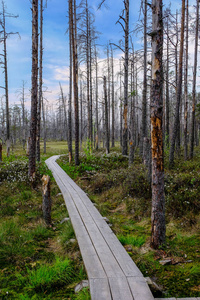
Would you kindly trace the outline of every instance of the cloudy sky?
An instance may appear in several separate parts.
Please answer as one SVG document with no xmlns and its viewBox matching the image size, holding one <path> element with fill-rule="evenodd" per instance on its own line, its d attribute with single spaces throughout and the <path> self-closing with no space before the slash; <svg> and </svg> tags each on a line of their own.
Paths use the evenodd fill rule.
<svg viewBox="0 0 200 300">
<path fill-rule="evenodd" d="M 68 37 L 66 33 L 68 24 L 67 15 L 67 0 L 48 0 L 48 5 L 44 12 L 44 67 L 43 71 L 44 75 L 44 85 L 48 87 L 49 93 L 46 93 L 46 97 L 50 100 L 55 102 L 58 97 L 59 89 L 59 80 L 63 85 L 65 94 L 67 94 L 68 68 L 68 59 L 69 55 L 68 46 Z M 7 32 L 19 32 L 20 36 L 16 35 L 11 35 L 7 41 L 8 63 L 9 89 L 10 104 L 19 103 L 19 99 L 16 94 L 22 85 L 23 79 L 26 83 L 27 92 L 30 88 L 31 84 L 31 1 L 27 0 L 5 0 L 6 8 L 7 12 L 20 16 L 17 18 L 7 18 L 6 21 Z M 95 16 L 95 24 L 97 31 L 101 32 L 98 42 L 101 52 L 101 59 L 105 58 L 104 49 L 104 45 L 110 40 L 116 44 L 123 36 L 123 33 L 119 24 L 115 25 L 119 15 L 123 8 L 123 0 L 107 0 L 108 7 L 103 6 L 101 10 L 97 10 L 100 0 L 88 0 L 89 5 L 92 9 Z M 130 30 L 133 29 L 139 17 L 140 4 L 140 0 L 130 0 Z M 134 37 L 135 49 L 140 48 L 140 41 L 139 37 Z M 181 1 L 173 1 L 173 8 L 180 9 Z M 0 85 L 4 85 L 4 74 L 1 72 Z M 30 101 L 30 94 L 27 98 L 27 105 Z M 115 53 L 119 58 L 120 54 L 119 51 Z M 165 5 L 169 4 L 169 1 L 164 1 Z M 3 96 L 3 91 L 1 88 L 0 93 Z M 0 50 L 2 53 L 2 45 Z"/>
</svg>

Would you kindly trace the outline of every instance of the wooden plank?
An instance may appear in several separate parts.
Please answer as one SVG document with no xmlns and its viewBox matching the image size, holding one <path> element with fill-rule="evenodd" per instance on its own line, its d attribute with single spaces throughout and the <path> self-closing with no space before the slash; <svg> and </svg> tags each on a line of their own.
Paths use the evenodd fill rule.
<svg viewBox="0 0 200 300">
<path fill-rule="evenodd" d="M 121 278 L 115 277 L 117 278 L 109 278 L 109 283 L 111 291 L 112 297 L 113 300 L 133 300 L 133 297 L 130 288 L 128 284 L 127 279 L 126 277 Z"/>
<path fill-rule="evenodd" d="M 86 229 L 74 204 L 70 194 L 68 192 L 63 183 L 60 179 L 54 169 L 54 173 L 55 179 L 59 186 L 63 194 L 70 217 L 76 236 L 80 249 L 83 259 L 88 275 L 89 278 L 106 278 L 106 275 L 101 263 Z M 48 164 L 50 168 L 51 168 L 51 164 Z"/>
<path fill-rule="evenodd" d="M 73 187 L 73 189 L 81 198 L 91 215 L 93 219 L 107 243 L 122 269 L 126 277 L 127 276 L 135 276 L 139 277 L 143 275 L 142 274 L 126 251 L 117 238 L 113 232 L 107 224 L 101 215 L 98 211 L 85 193 L 79 186 L 62 170 L 64 172 L 63 176 L 67 175 L 67 183 L 71 193 L 72 191 L 69 186 L 69 182 L 71 187 Z"/>
<path fill-rule="evenodd" d="M 87 196 L 71 179 L 58 165 L 55 161 L 56 157 L 52 157 L 46 162 L 52 169 L 56 180 L 62 191 L 77 238 L 86 268 L 89 268 L 88 274 L 90 285 L 92 299 L 97 300 L 133 300 L 150 300 L 154 299 L 141 273 L 117 238 L 98 211 Z M 94 269 L 100 268 L 101 272 L 99 273 L 95 273 Z M 91 256 L 90 254 L 93 248 L 94 252 Z M 107 280 L 106 275 L 109 279 L 109 285 Z M 109 286 L 110 286 L 112 296 L 110 293 Z M 127 278 L 126 276 L 131 276 Z"/>
<path fill-rule="evenodd" d="M 145 277 L 128 277 L 127 280 L 128 278 L 129 285 L 131 289 L 133 296 L 134 300 L 154 300 L 154 298 L 144 278 Z"/>
<path fill-rule="evenodd" d="M 91 297 L 92 300 L 112 300 L 110 292 L 109 284 L 108 283 L 108 279 L 104 279 L 100 278 L 101 279 L 89 279 L 89 285 L 90 289 Z"/>
</svg>

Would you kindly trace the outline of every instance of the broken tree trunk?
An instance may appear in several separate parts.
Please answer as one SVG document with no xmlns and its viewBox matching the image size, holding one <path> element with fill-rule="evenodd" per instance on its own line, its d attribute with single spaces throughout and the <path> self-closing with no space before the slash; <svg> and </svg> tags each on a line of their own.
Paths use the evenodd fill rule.
<svg viewBox="0 0 200 300">
<path fill-rule="evenodd" d="M 43 185 L 42 183 L 42 188 L 43 202 L 42 204 L 43 216 L 45 221 L 47 225 L 51 225 L 51 205 L 50 188 L 50 179 L 49 175 L 43 175 L 42 179 Z"/>
</svg>

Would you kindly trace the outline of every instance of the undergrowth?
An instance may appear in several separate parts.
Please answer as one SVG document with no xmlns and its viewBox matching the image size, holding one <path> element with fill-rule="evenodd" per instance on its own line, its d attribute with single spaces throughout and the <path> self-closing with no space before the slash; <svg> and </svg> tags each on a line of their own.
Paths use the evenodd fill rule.
<svg viewBox="0 0 200 300">
<path fill-rule="evenodd" d="M 166 244 L 163 248 L 156 251 L 152 250 L 149 246 L 150 242 L 151 226 L 150 218 L 151 212 L 151 188 L 145 168 L 141 163 L 140 157 L 136 155 L 135 163 L 131 166 L 128 166 L 128 158 L 123 156 L 117 152 L 112 153 L 107 156 L 101 151 L 88 154 L 90 155 L 82 154 L 80 158 L 81 164 L 78 168 L 68 163 L 68 157 L 64 156 L 60 159 L 60 163 L 64 170 L 75 179 L 78 184 L 86 191 L 90 198 L 95 204 L 103 216 L 108 218 L 112 229 L 140 269 L 145 277 L 151 277 L 160 286 L 160 291 L 153 291 L 155 297 L 200 297 L 199 275 L 200 265 L 199 260 L 200 238 L 199 232 L 200 224 L 200 219 L 199 215 L 200 209 L 199 199 L 200 187 L 200 161 L 198 155 L 191 161 L 184 162 L 182 158 L 176 162 L 173 169 L 169 170 L 166 161 L 165 175 L 166 214 L 167 230 Z M 164 266 L 159 262 L 164 259 L 168 259 L 170 263 Z"/>
</svg>

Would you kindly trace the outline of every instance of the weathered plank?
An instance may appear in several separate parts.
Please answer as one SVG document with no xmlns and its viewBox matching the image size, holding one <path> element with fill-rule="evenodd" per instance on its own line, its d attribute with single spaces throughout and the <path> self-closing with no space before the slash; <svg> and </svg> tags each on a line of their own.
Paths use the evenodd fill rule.
<svg viewBox="0 0 200 300">
<path fill-rule="evenodd" d="M 108 283 L 108 279 L 96 278 L 94 279 L 89 279 L 90 292 L 91 294 L 92 300 L 112 300 L 110 292 L 109 284 Z"/>
<path fill-rule="evenodd" d="M 146 283 L 141 272 L 134 263 L 103 218 L 87 196 L 75 183 L 58 165 L 55 161 L 59 156 L 55 156 L 48 159 L 46 162 L 48 166 L 52 171 L 55 179 L 59 186 L 64 198 L 72 224 L 74 228 L 77 239 L 84 262 L 88 276 L 90 289 L 92 300 L 152 300 L 154 299 L 147 284 Z"/>
</svg>

